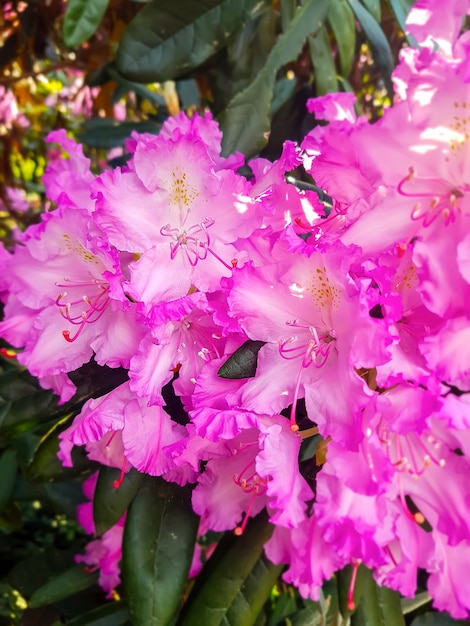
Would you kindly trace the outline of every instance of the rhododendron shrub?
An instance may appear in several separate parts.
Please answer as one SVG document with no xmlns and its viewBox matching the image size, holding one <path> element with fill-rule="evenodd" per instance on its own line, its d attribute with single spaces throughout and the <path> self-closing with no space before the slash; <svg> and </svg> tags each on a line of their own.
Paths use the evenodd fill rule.
<svg viewBox="0 0 470 626">
<path fill-rule="evenodd" d="M 24 233 L 12 253 L 1 255 L 5 319 L 0 325 L 0 335 L 18 350 L 17 360 L 65 402 L 74 394 L 73 372 L 92 357 L 99 366 L 126 369 L 128 381 L 87 402 L 60 435 L 59 459 L 70 468 L 74 446 L 84 446 L 90 459 L 121 472 L 113 488 L 120 490 L 131 468 L 191 491 L 192 508 L 199 517 L 199 536 L 233 530 L 241 540 L 252 518 L 265 511 L 273 530 L 264 542 L 267 558 L 284 567 L 283 579 L 297 587 L 302 597 L 320 601 L 324 583 L 339 569 L 353 566 L 347 609 L 353 610 L 355 577 L 361 564 L 370 569 L 376 582 L 413 598 L 424 571 L 434 607 L 463 619 L 470 613 L 470 589 L 465 570 L 470 556 L 469 419 L 470 363 L 470 188 L 468 148 L 470 117 L 468 32 L 460 35 L 461 18 L 469 7 L 464 0 L 444 4 L 428 0 L 417 3 L 408 20 L 408 29 L 420 46 L 403 50 L 395 74 L 396 102 L 375 125 L 354 114 L 352 94 L 331 94 L 308 102 L 309 109 L 322 121 L 299 145 L 288 142 L 275 164 L 260 158 L 250 161 L 251 177 L 240 175 L 241 155 L 221 156 L 221 131 L 210 114 L 180 115 L 165 122 L 159 136 L 133 134 L 127 146 L 130 157 L 126 165 L 93 176 L 79 146 L 57 131 L 50 136 L 70 157 L 50 164 L 43 181 L 55 208 Z M 101 570 L 100 583 L 109 595 L 119 583 L 119 566 L 125 515 L 76 558 Z M 285 175 L 301 165 L 334 200 L 329 212 L 312 190 L 287 183 Z M 79 523 L 89 532 L 95 532 L 89 503 L 80 508 Z"/>
</svg>

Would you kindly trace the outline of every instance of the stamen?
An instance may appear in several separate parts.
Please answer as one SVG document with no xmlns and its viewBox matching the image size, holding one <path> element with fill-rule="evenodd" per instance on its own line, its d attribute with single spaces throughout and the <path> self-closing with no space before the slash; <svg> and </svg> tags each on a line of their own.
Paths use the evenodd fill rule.
<svg viewBox="0 0 470 626">
<path fill-rule="evenodd" d="M 68 291 L 64 291 L 59 294 L 56 299 L 56 303 L 62 316 L 71 324 L 79 327 L 72 337 L 70 330 L 64 330 L 62 333 L 66 341 L 73 342 L 79 337 L 86 324 L 92 324 L 99 320 L 104 313 L 109 303 L 108 291 L 110 287 L 106 281 L 99 279 L 93 279 L 90 281 L 77 281 L 65 278 L 64 280 L 66 284 L 56 283 L 57 286 L 62 288 L 66 287 L 70 290 L 84 289 L 88 289 L 88 294 L 81 295 L 80 299 L 69 301 L 65 301 L 68 295 Z M 82 309 L 84 303 L 86 308 Z"/>
<path fill-rule="evenodd" d="M 235 267 L 237 260 L 232 260 L 231 264 L 226 263 L 221 257 L 212 250 L 210 236 L 208 229 L 215 224 L 215 219 L 211 218 L 205 218 L 201 222 L 187 229 L 179 228 L 173 228 L 168 224 L 160 229 L 160 234 L 171 238 L 175 241 L 170 244 L 170 257 L 172 261 L 180 249 L 184 250 L 187 259 L 191 266 L 195 267 L 200 260 L 205 260 L 209 252 L 228 269 Z"/>
<path fill-rule="evenodd" d="M 432 177 L 417 177 L 415 168 L 409 167 L 409 173 L 397 184 L 397 190 L 400 195 L 409 198 L 430 198 L 428 206 L 423 208 L 422 202 L 418 201 L 414 206 L 411 213 L 411 219 L 415 221 L 422 220 L 423 227 L 429 227 L 441 214 L 444 218 L 444 222 L 446 226 L 455 220 L 455 214 L 458 207 L 458 200 L 463 197 L 470 189 L 468 184 L 461 185 L 460 187 L 453 187 L 446 180 Z M 415 190 L 408 191 L 403 187 L 415 180 Z"/>
<path fill-rule="evenodd" d="M 126 457 L 124 455 L 120 474 L 119 479 L 113 482 L 113 487 L 114 489 L 118 489 L 122 484 L 124 480 L 125 474 L 126 461 Z"/>
<path fill-rule="evenodd" d="M 352 563 L 353 570 L 349 588 L 348 593 L 347 602 L 347 606 L 348 610 L 353 611 L 355 610 L 354 593 L 357 576 L 357 573 L 362 561 L 359 559 L 354 559 Z"/>
</svg>

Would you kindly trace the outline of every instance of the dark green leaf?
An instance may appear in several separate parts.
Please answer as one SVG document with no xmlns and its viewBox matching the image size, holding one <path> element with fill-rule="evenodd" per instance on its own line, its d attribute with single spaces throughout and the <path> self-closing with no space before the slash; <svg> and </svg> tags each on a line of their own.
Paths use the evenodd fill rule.
<svg viewBox="0 0 470 626">
<path fill-rule="evenodd" d="M 328 21 L 334 34 L 338 50 L 341 72 L 344 77 L 348 77 L 351 72 L 353 65 L 355 53 L 356 33 L 354 13 L 346 0 L 331 0 L 328 15 Z"/>
<path fill-rule="evenodd" d="M 12 568 L 8 574 L 8 581 L 12 586 L 20 591 L 26 597 L 31 596 L 33 592 L 59 576 L 61 572 L 65 571 L 74 564 L 74 551 L 60 551 L 55 548 L 49 548 L 26 558 L 20 561 Z"/>
<path fill-rule="evenodd" d="M 232 379 L 241 379 L 254 377 L 256 373 L 258 353 L 265 342 L 261 341 L 248 340 L 234 352 L 232 356 L 222 365 L 218 371 L 218 376 L 223 378 Z"/>
<path fill-rule="evenodd" d="M 317 95 L 323 95 L 327 93 L 338 91 L 338 84 L 335 64 L 332 56 L 332 52 L 327 31 L 324 26 L 318 30 L 315 36 L 308 37 L 311 58 L 314 70 L 315 87 Z"/>
<path fill-rule="evenodd" d="M 119 478 L 120 474 L 120 470 L 110 467 L 102 467 L 100 471 L 94 495 L 93 508 L 93 513 L 96 531 L 97 535 L 101 535 L 117 523 L 129 506 L 138 490 L 142 480 L 143 475 L 133 468 L 127 473 L 126 473 L 122 482 L 118 488 L 114 488 L 114 484 Z"/>
<path fill-rule="evenodd" d="M 219 119 L 224 134 L 223 139 L 223 154 L 226 155 L 239 150 L 247 156 L 252 156 L 261 150 L 266 143 L 269 132 L 269 115 L 276 73 L 283 65 L 296 58 L 303 46 L 308 34 L 317 32 L 322 25 L 328 10 L 329 0 L 306 0 L 296 12 L 288 29 L 279 39 L 269 55 L 267 62 L 254 81 L 243 91 L 235 96 Z"/>
<path fill-rule="evenodd" d="M 120 626 L 129 622 L 129 614 L 127 606 L 123 601 L 106 604 L 77 617 L 67 621 L 67 626 Z"/>
<path fill-rule="evenodd" d="M 63 35 L 65 44 L 71 48 L 75 48 L 79 46 L 92 36 L 96 31 L 106 11 L 109 0 L 68 0 L 63 24 Z"/>
<path fill-rule="evenodd" d="M 0 512 L 4 508 L 10 499 L 15 485 L 17 474 L 17 468 L 16 451 L 8 449 L 3 452 L 0 458 Z"/>
<path fill-rule="evenodd" d="M 97 583 L 98 577 L 98 572 L 87 572 L 83 565 L 76 564 L 68 570 L 42 586 L 33 593 L 28 603 L 30 608 L 34 608 L 56 602 L 90 587 Z"/>
<path fill-rule="evenodd" d="M 158 134 L 161 128 L 161 124 L 152 121 L 134 122 L 118 122 L 112 119 L 98 118 L 93 118 L 85 121 L 85 131 L 78 134 L 78 140 L 92 147 L 107 149 L 124 145 L 125 141 L 130 135 L 133 130 L 142 133 L 149 133 Z"/>
<path fill-rule="evenodd" d="M 388 588 L 378 586 L 373 577 L 371 571 L 364 568 L 362 576 L 362 593 L 361 598 L 356 610 L 351 617 L 351 626 L 405 626 L 405 620 L 402 613 L 399 593 Z"/>
<path fill-rule="evenodd" d="M 42 437 L 31 461 L 27 469 L 27 477 L 35 481 L 66 480 L 70 478 L 88 472 L 97 466 L 88 459 L 82 448 L 74 448 L 73 453 L 73 468 L 65 468 L 57 456 L 59 449 L 59 435 L 69 424 L 74 414 L 70 414 L 57 421 L 51 429 Z"/>
<path fill-rule="evenodd" d="M 249 19 L 254 9 L 260 4 L 259 0 L 179 0 L 175 3 L 164 0 L 150 0 L 130 23 L 120 43 L 117 55 L 117 66 L 120 73 L 128 79 L 146 83 L 174 79 L 197 67 L 225 45 L 230 36 Z"/>
<path fill-rule="evenodd" d="M 249 522 L 242 537 L 227 536 L 220 542 L 216 550 L 199 575 L 196 583 L 185 605 L 179 626 L 252 626 L 282 568 L 270 564 L 263 556 L 264 543 L 270 538 L 274 527 L 267 522 L 266 515 L 262 514 Z"/>
<path fill-rule="evenodd" d="M 424 614 L 417 617 L 411 624 L 411 626 L 468 626 L 468 620 L 456 620 L 451 617 L 448 613 L 444 612 L 429 612 Z"/>
<path fill-rule="evenodd" d="M 140 489 L 128 510 L 123 541 L 123 578 L 133 626 L 166 626 L 179 608 L 182 594 L 193 555 L 198 525 L 198 517 L 192 512 L 190 491 L 166 482 L 162 479 L 145 476 Z"/>
<path fill-rule="evenodd" d="M 30 425 L 38 425 L 56 406 L 57 400 L 52 392 L 39 389 L 37 381 L 30 376 L 28 372 L 18 368 L 15 368 L 0 374 L 0 426 L 3 434 L 12 434 L 23 431 Z"/>
<path fill-rule="evenodd" d="M 348 1 L 358 20 L 369 42 L 374 60 L 381 72 L 386 86 L 390 95 L 394 92 L 391 81 L 391 74 L 394 68 L 394 64 L 392 52 L 386 36 L 378 23 L 374 18 L 364 7 L 358 0 L 348 0 Z"/>
</svg>

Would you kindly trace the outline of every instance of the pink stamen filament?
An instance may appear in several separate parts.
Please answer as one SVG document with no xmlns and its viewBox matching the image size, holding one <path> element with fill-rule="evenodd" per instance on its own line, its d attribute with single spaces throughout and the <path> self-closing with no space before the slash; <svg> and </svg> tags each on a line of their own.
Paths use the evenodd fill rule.
<svg viewBox="0 0 470 626">
<path fill-rule="evenodd" d="M 67 291 L 60 293 L 56 299 L 56 304 L 59 308 L 61 315 L 71 324 L 79 327 L 76 333 L 72 337 L 69 330 L 64 330 L 62 334 L 68 342 L 74 342 L 80 335 L 85 325 L 97 322 L 103 315 L 109 303 L 108 293 L 109 289 L 109 285 L 104 281 L 97 279 L 91 282 L 79 281 L 68 281 L 68 284 L 57 284 L 58 287 L 72 289 L 91 287 L 95 288 L 95 292 L 92 296 L 84 294 L 80 299 L 67 302 L 63 300 L 69 295 Z M 84 303 L 88 307 L 77 314 L 73 314 L 73 309 Z"/>
<path fill-rule="evenodd" d="M 416 177 L 416 173 L 414 168 L 410 166 L 409 173 L 397 184 L 397 190 L 400 195 L 410 198 L 431 198 L 431 202 L 426 210 L 422 210 L 422 206 L 420 202 L 416 203 L 411 212 L 411 219 L 415 221 L 423 219 L 423 226 L 428 227 L 442 214 L 445 218 L 445 225 L 447 225 L 455 219 L 455 210 L 458 204 L 458 199 L 463 197 L 465 192 L 469 191 L 468 185 L 465 185 L 461 188 L 451 188 L 449 184 L 445 180 L 431 177 Z M 413 180 L 423 183 L 423 190 L 419 189 L 414 192 L 405 191 L 404 186 Z M 441 188 L 441 193 L 437 194 L 427 190 L 435 188 L 437 186 Z"/>
<path fill-rule="evenodd" d="M 298 431 L 298 426 L 296 422 L 296 408 L 299 395 L 302 376 L 303 371 L 313 363 L 315 367 L 319 369 L 326 363 L 331 347 L 331 342 L 332 336 L 329 334 L 319 337 L 317 330 L 314 326 L 302 325 L 295 320 L 286 322 L 287 325 L 298 328 L 308 330 L 312 338 L 307 343 L 291 347 L 285 347 L 298 340 L 298 336 L 293 336 L 279 343 L 279 352 L 283 358 L 290 360 L 302 358 L 299 370 L 296 379 L 292 404 L 290 414 L 290 419 L 291 429 L 296 432 Z"/>
<path fill-rule="evenodd" d="M 356 608 L 354 600 L 354 593 L 358 569 L 361 563 L 361 559 L 358 559 L 353 561 L 352 565 L 353 569 L 352 575 L 348 592 L 347 604 L 347 608 L 352 611 Z"/>
<path fill-rule="evenodd" d="M 122 484 L 124 480 L 125 475 L 126 459 L 124 455 L 121 470 L 120 475 L 117 480 L 113 482 L 113 487 L 114 489 L 118 489 Z"/>
<path fill-rule="evenodd" d="M 211 249 L 211 240 L 208 230 L 216 221 L 212 218 L 206 218 L 201 222 L 184 231 L 182 228 L 173 228 L 168 224 L 160 229 L 161 235 L 173 238 L 174 242 L 170 244 L 170 257 L 172 261 L 180 249 L 183 249 L 189 262 L 193 267 L 197 265 L 198 261 L 206 259 L 209 252 L 213 256 L 228 269 L 233 269 L 234 265 L 234 260 L 229 264 L 224 261 L 220 256 Z"/>
</svg>

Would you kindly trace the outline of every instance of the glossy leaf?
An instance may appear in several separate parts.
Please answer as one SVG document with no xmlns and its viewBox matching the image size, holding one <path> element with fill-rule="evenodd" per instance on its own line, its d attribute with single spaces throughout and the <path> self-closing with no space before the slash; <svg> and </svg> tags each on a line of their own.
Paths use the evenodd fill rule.
<svg viewBox="0 0 470 626">
<path fill-rule="evenodd" d="M 98 572 L 87 572 L 83 565 L 76 564 L 71 568 L 49 581 L 34 592 L 28 602 L 29 608 L 34 608 L 50 604 L 56 602 L 90 587 L 97 583 L 98 577 Z"/>
<path fill-rule="evenodd" d="M 370 570 L 364 568 L 362 575 L 362 593 L 361 598 L 356 610 L 351 617 L 351 626 L 405 626 L 405 620 L 401 608 L 400 594 L 397 592 L 388 588 L 379 586 L 375 581 Z"/>
<path fill-rule="evenodd" d="M 268 522 L 265 515 L 261 514 L 248 524 L 242 536 L 227 535 L 219 544 L 215 552 L 199 575 L 196 583 L 185 605 L 179 626 L 250 626 L 255 623 L 257 616 L 266 600 L 273 585 L 282 568 L 272 565 L 263 555 L 264 544 L 271 536 L 273 528 Z"/>
<path fill-rule="evenodd" d="M 316 95 L 323 95 L 327 93 L 338 91 L 338 84 L 335 64 L 333 58 L 327 30 L 323 25 L 315 35 L 308 38 L 311 58 L 314 70 L 314 74 Z"/>
<path fill-rule="evenodd" d="M 346 77 L 350 75 L 353 65 L 355 53 L 356 35 L 355 19 L 353 11 L 346 0 L 331 0 L 328 12 L 328 22 L 334 34 L 338 51 L 340 67 L 342 75 Z"/>
<path fill-rule="evenodd" d="M 273 48 L 265 65 L 256 78 L 245 90 L 235 96 L 221 115 L 219 119 L 224 134 L 223 139 L 223 154 L 227 155 L 238 150 L 243 152 L 246 156 L 252 156 L 261 150 L 266 143 L 269 132 L 269 115 L 276 73 L 283 65 L 296 58 L 303 46 L 308 35 L 316 33 L 324 22 L 328 9 L 330 0 L 306 0 L 296 12 L 286 32 L 282 35 Z"/>
<path fill-rule="evenodd" d="M 96 31 L 106 11 L 109 0 L 68 0 L 64 17 L 63 28 L 63 35 L 65 44 L 70 48 L 74 48 L 79 46 L 90 38 Z"/>
<path fill-rule="evenodd" d="M 258 353 L 265 342 L 261 341 L 248 340 L 234 352 L 232 356 L 224 363 L 218 371 L 218 376 L 222 378 L 233 379 L 241 379 L 254 377 L 256 373 Z"/>
<path fill-rule="evenodd" d="M 124 533 L 122 571 L 131 618 L 133 626 L 166 626 L 179 608 L 182 594 L 193 555 L 198 525 L 198 519 L 191 508 L 191 492 L 172 483 L 167 483 L 162 479 L 145 476 L 140 489 L 129 508 Z"/>
<path fill-rule="evenodd" d="M 373 57 L 381 72 L 389 93 L 393 92 L 391 80 L 391 74 L 394 68 L 394 62 L 392 52 L 386 36 L 378 23 L 374 18 L 364 7 L 358 0 L 348 0 L 348 1 L 358 20 L 370 45 Z"/>
<path fill-rule="evenodd" d="M 130 23 L 120 43 L 117 55 L 117 66 L 120 73 L 127 78 L 139 82 L 160 82 L 178 77 L 197 67 L 225 45 L 229 37 L 249 19 L 259 0 L 179 0 L 175 3 L 164 0 L 150 0 Z"/>
<path fill-rule="evenodd" d="M 113 484 L 119 479 L 120 474 L 120 470 L 110 467 L 103 466 L 100 470 L 94 495 L 93 507 L 93 511 L 96 533 L 101 535 L 117 523 L 129 506 L 138 490 L 141 483 L 143 475 L 133 468 L 125 474 L 122 484 L 116 489 Z"/>
<path fill-rule="evenodd" d="M 8 449 L 3 452 L 0 458 L 0 512 L 6 506 L 10 499 L 15 485 L 17 474 L 17 465 L 16 454 L 14 450 Z"/>
</svg>

